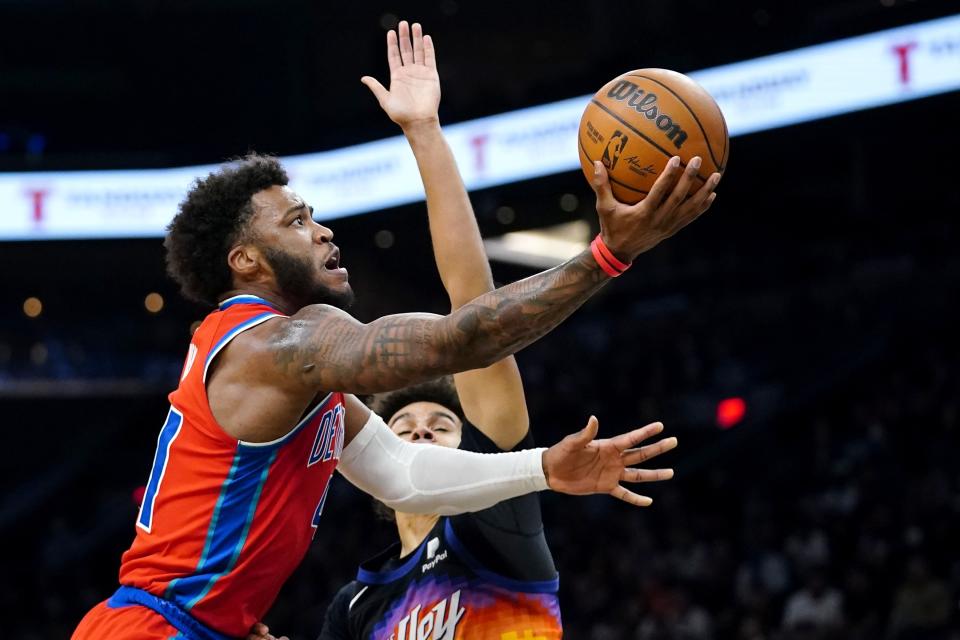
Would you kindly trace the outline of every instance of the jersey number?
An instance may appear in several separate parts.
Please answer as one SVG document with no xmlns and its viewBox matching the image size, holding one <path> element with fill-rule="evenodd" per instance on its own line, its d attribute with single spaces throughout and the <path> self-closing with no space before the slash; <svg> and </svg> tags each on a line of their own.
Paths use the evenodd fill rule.
<svg viewBox="0 0 960 640">
<path fill-rule="evenodd" d="M 311 522 L 311 526 L 315 529 L 317 528 L 324 508 L 332 479 L 332 476 L 328 481 L 321 498 L 318 504 Z"/>
<path fill-rule="evenodd" d="M 150 534 L 152 525 L 154 508 L 158 491 L 162 482 L 169 459 L 169 455 L 172 444 L 179 434 L 183 421 L 183 415 L 172 406 L 171 406 L 164 424 L 159 434 L 157 447 L 149 479 L 146 488 L 136 525 Z"/>
</svg>

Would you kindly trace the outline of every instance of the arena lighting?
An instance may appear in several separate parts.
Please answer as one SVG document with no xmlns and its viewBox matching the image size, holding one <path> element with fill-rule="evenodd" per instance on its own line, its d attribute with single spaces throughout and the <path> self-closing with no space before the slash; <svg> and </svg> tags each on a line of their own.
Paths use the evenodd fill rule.
<svg viewBox="0 0 960 640">
<path fill-rule="evenodd" d="M 31 318 L 36 318 L 42 313 L 43 307 L 42 301 L 38 298 L 34 297 L 29 297 L 24 302 L 22 306 L 25 315 Z"/>
<path fill-rule="evenodd" d="M 144 298 L 144 306 L 149 313 L 153 314 L 159 313 L 163 309 L 165 301 L 159 293 L 151 292 Z"/>
<path fill-rule="evenodd" d="M 896 103 L 960 89 L 960 15 L 944 18 L 689 73 L 714 96 L 725 114 L 732 137 L 863 109 Z M 162 170 L 0 173 L 0 240 L 161 236 L 193 179 L 216 168 L 215 164 Z M 575 142 L 580 116 L 590 96 L 578 97 L 444 127 L 468 189 L 479 189 L 578 169 L 579 163 Z M 396 137 L 320 153 L 283 158 L 293 178 L 290 185 L 314 206 L 317 219 L 326 220 L 419 201 L 424 197 L 414 157 L 402 137 Z"/>
<path fill-rule="evenodd" d="M 589 244 L 591 232 L 589 224 L 581 219 L 572 222 L 526 231 L 512 232 L 496 237 L 484 239 L 484 244 L 487 255 L 491 259 L 542 269 L 554 266 L 578 254 Z"/>
<path fill-rule="evenodd" d="M 732 397 L 721 400 L 717 405 L 716 418 L 716 422 L 718 427 L 725 430 L 731 428 L 741 422 L 745 415 L 747 406 L 745 400 L 739 397 Z"/>
</svg>

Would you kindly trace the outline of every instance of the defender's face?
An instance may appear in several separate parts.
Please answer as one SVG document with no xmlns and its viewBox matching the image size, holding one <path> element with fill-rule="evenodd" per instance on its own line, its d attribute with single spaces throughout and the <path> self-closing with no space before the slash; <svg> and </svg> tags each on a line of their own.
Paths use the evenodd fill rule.
<svg viewBox="0 0 960 640">
<path fill-rule="evenodd" d="M 342 302 L 352 300 L 352 290 L 349 283 L 347 270 L 340 266 L 340 250 L 332 243 L 333 231 L 312 219 L 312 210 L 303 199 L 288 187 L 273 186 L 255 194 L 252 199 L 254 214 L 250 224 L 258 245 L 263 249 L 268 263 L 274 272 L 280 292 L 303 305 L 321 302 L 344 306 Z"/>
<path fill-rule="evenodd" d="M 420 444 L 433 444 L 453 448 L 459 447 L 462 434 L 462 422 L 453 412 L 439 404 L 431 402 L 414 402 L 400 409 L 390 418 L 389 425 L 395 434 L 409 442 Z"/>
</svg>

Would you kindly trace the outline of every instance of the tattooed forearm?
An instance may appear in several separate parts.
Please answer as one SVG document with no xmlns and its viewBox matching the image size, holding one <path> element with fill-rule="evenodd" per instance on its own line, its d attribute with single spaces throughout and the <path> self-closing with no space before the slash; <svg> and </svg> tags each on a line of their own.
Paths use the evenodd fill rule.
<svg viewBox="0 0 960 640">
<path fill-rule="evenodd" d="M 297 314 L 273 344 L 275 363 L 281 372 L 324 390 L 338 390 L 360 394 L 390 390 L 442 375 L 487 366 L 530 344 L 554 328 L 610 280 L 597 266 L 588 250 L 562 265 L 480 296 L 446 317 L 423 314 L 406 314 L 383 317 L 365 326 L 344 313 L 328 307 L 312 307 Z"/>
</svg>

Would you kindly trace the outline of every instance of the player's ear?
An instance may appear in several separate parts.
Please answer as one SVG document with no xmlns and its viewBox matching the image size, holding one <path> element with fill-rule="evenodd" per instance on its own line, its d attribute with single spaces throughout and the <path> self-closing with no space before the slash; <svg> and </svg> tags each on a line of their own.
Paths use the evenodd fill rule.
<svg viewBox="0 0 960 640">
<path fill-rule="evenodd" d="M 233 272 L 242 277 L 251 278 L 262 268 L 265 263 L 263 255 L 259 248 L 251 243 L 239 243 L 231 248 L 227 256 L 228 265 Z"/>
</svg>

